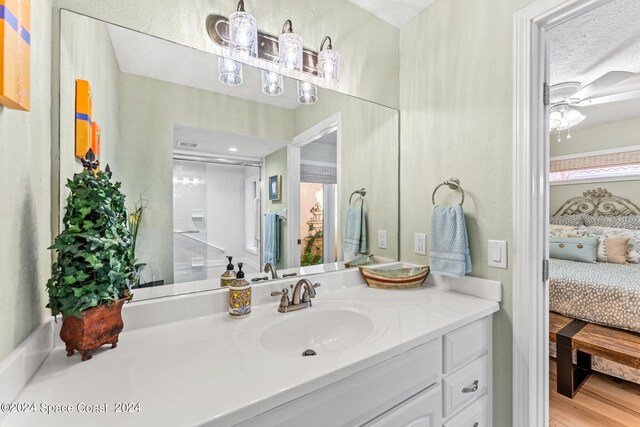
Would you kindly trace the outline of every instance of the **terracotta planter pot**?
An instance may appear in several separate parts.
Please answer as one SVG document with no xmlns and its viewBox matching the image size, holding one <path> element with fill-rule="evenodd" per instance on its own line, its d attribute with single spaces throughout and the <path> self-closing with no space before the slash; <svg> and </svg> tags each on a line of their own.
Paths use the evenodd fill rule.
<svg viewBox="0 0 640 427">
<path fill-rule="evenodd" d="M 60 333 L 60 337 L 66 343 L 67 356 L 73 355 L 76 349 L 82 354 L 82 361 L 88 360 L 92 358 L 92 353 L 101 346 L 107 344 L 111 344 L 111 348 L 117 347 L 118 337 L 124 326 L 121 314 L 123 303 L 131 298 L 125 297 L 116 301 L 109 305 L 103 305 L 85 310 L 81 319 L 74 317 L 64 318 Z"/>
</svg>

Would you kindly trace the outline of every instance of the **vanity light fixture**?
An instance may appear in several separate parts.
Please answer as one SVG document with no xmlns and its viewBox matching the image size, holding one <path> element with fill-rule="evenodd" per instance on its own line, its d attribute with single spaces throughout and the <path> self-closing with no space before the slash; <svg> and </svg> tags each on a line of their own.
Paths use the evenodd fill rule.
<svg viewBox="0 0 640 427">
<path fill-rule="evenodd" d="M 271 96 L 276 96 L 281 95 L 284 91 L 284 77 L 280 74 L 266 70 L 261 70 L 262 80 L 262 90 L 264 94 Z"/>
<path fill-rule="evenodd" d="M 331 37 L 327 36 L 322 41 L 320 47 L 320 51 L 318 55 L 318 62 L 317 66 L 319 78 L 331 84 L 336 84 L 339 80 L 340 55 L 338 51 L 334 50 L 332 46 Z M 324 47 L 327 41 L 328 45 L 326 49 Z"/>
<path fill-rule="evenodd" d="M 297 81 L 298 95 L 298 102 L 305 105 L 314 104 L 317 100 L 318 96 L 317 95 L 317 86 L 310 83 L 302 81 Z"/>
<path fill-rule="evenodd" d="M 254 57 L 258 57 L 258 45 L 257 26 L 256 19 L 250 14 L 245 11 L 244 4 L 244 0 L 239 0 L 236 12 L 232 13 L 229 18 L 229 47 L 231 51 L 237 58 Z"/>
<path fill-rule="evenodd" d="M 304 48 L 302 37 L 293 32 L 292 20 L 287 19 L 284 24 L 281 35 L 277 37 L 264 33 L 257 33 L 256 38 L 244 29 L 255 26 L 255 19 L 244 11 L 244 2 L 240 0 L 236 12 L 228 19 L 219 15 L 209 15 L 206 20 L 206 29 L 211 39 L 218 45 L 231 51 L 231 57 L 219 59 L 220 81 L 229 85 L 238 85 L 242 83 L 242 63 L 233 60 L 242 58 L 243 54 L 278 64 L 288 70 L 306 73 L 312 76 L 317 76 L 322 86 L 332 87 L 338 82 L 341 56 L 333 47 L 331 38 L 327 36 L 322 40 L 319 53 Z M 262 69 L 261 74 L 263 93 L 274 97 L 284 93 L 284 76 L 278 72 Z M 310 82 L 298 81 L 297 86 L 298 101 L 302 104 L 314 104 L 318 98 L 318 87 Z M 242 31 L 236 30 L 235 23 L 237 15 L 243 18 L 241 27 Z"/>
<path fill-rule="evenodd" d="M 287 69 L 297 71 L 302 71 L 303 53 L 303 44 L 302 37 L 294 33 L 291 20 L 287 19 L 283 25 L 282 32 L 278 39 L 279 55 L 279 62 L 281 66 Z"/>
<path fill-rule="evenodd" d="M 220 57 L 218 58 L 219 78 L 220 82 L 230 86 L 236 86 L 241 84 L 243 80 L 243 74 L 242 63 L 233 60 L 229 58 Z"/>
</svg>

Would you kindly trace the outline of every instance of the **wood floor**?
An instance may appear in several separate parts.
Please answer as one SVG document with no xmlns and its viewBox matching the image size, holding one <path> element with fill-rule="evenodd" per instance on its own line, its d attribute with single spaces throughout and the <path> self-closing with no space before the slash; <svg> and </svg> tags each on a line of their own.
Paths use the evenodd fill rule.
<svg viewBox="0 0 640 427">
<path fill-rule="evenodd" d="M 592 426 L 615 427 L 621 426 L 628 427 L 640 427 L 640 385 L 629 382 L 615 382 L 611 377 L 596 373 L 592 375 L 572 400 L 556 393 L 556 364 L 555 359 L 550 359 L 550 427 L 573 427 Z"/>
</svg>

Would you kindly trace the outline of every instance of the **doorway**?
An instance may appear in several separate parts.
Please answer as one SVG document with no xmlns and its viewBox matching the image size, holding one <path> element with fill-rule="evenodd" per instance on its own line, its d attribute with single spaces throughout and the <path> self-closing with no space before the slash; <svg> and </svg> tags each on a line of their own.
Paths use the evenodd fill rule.
<svg viewBox="0 0 640 427">
<path fill-rule="evenodd" d="M 292 266 L 309 266 L 327 263 L 333 263 L 342 260 L 341 249 L 341 230 L 339 210 L 340 203 L 339 196 L 341 155 L 340 157 L 341 137 L 340 112 L 320 122 L 295 137 L 293 143 L 287 148 L 289 185 L 288 209 L 290 220 L 287 237 L 291 250 L 288 255 L 288 263 Z"/>
<path fill-rule="evenodd" d="M 514 205 L 514 233 L 513 251 L 515 259 L 513 273 L 514 314 L 513 325 L 513 424 L 520 426 L 544 426 L 549 424 L 549 354 L 548 343 L 549 325 L 548 321 L 549 305 L 548 275 L 549 161 L 549 106 L 547 89 L 549 80 L 549 53 L 547 47 L 547 32 L 559 25 L 609 3 L 612 0 L 541 0 L 515 14 L 514 25 L 515 42 L 514 57 Z"/>
</svg>

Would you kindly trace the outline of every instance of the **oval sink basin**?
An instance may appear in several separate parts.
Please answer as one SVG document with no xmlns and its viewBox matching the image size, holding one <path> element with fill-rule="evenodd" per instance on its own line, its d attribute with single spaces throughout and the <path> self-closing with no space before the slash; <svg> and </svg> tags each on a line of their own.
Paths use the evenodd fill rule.
<svg viewBox="0 0 640 427">
<path fill-rule="evenodd" d="M 366 315 L 354 310 L 341 308 L 337 309 L 317 310 L 309 308 L 293 313 L 287 313 L 283 319 L 265 329 L 260 336 L 260 345 L 266 350 L 279 355 L 296 356 L 300 357 L 305 350 L 312 349 L 320 356 L 324 354 L 335 353 L 356 347 L 364 342 L 374 331 L 374 322 Z"/>
</svg>

